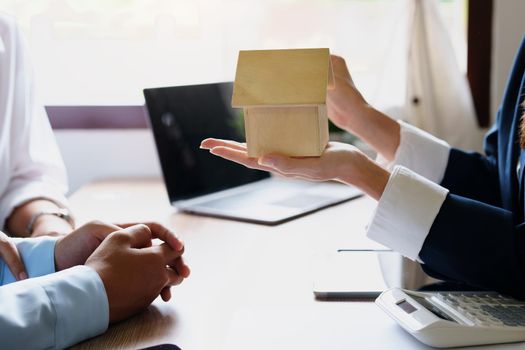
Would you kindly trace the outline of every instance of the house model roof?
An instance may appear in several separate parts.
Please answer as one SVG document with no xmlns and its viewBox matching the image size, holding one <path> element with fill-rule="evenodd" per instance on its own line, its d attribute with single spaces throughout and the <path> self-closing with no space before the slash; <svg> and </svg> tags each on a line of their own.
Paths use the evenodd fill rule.
<svg viewBox="0 0 525 350">
<path fill-rule="evenodd" d="M 245 51 L 239 51 L 236 75 L 233 92 L 232 107 L 261 106 L 304 105 L 321 105 L 326 103 L 326 92 L 329 81 L 333 81 L 329 49 L 328 48 L 316 49 L 263 50 Z"/>
</svg>

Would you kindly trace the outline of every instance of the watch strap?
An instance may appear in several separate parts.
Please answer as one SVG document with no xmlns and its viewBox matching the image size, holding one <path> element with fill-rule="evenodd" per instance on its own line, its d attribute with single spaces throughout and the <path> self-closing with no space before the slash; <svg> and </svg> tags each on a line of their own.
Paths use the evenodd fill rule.
<svg viewBox="0 0 525 350">
<path fill-rule="evenodd" d="M 73 229 L 75 227 L 75 223 L 73 218 L 68 209 L 62 208 L 57 210 L 49 211 L 41 211 L 34 214 L 29 221 L 26 229 L 26 233 L 31 236 L 34 230 L 34 226 L 38 218 L 42 216 L 48 215 L 52 215 L 60 218 L 64 220 L 70 224 Z"/>
</svg>

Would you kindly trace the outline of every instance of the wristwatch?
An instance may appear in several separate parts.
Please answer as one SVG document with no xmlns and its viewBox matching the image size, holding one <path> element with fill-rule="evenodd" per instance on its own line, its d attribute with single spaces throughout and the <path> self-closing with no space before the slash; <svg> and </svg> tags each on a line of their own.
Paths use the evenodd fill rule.
<svg viewBox="0 0 525 350">
<path fill-rule="evenodd" d="M 27 224 L 26 231 L 30 236 L 33 232 L 35 223 L 40 216 L 48 215 L 52 215 L 60 218 L 64 220 L 70 224 L 73 230 L 75 226 L 75 222 L 73 217 L 69 210 L 65 208 L 60 208 L 55 210 L 49 211 L 42 211 L 34 214 L 29 221 L 28 226 Z"/>
</svg>

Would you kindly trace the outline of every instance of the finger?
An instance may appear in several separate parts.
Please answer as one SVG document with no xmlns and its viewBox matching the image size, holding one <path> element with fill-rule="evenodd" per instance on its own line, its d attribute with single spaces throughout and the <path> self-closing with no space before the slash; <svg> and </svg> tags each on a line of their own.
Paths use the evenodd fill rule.
<svg viewBox="0 0 525 350">
<path fill-rule="evenodd" d="M 11 241 L 6 236 L 2 235 L 3 237 L 0 238 L 0 255 L 9 269 L 13 275 L 17 280 L 23 280 L 28 278 L 24 265 L 15 244 Z"/>
<path fill-rule="evenodd" d="M 148 226 L 141 224 L 131 226 L 122 230 L 116 232 L 125 233 L 129 235 L 130 239 L 130 244 L 131 248 L 143 248 L 151 246 L 152 233 Z"/>
<path fill-rule="evenodd" d="M 191 271 L 190 269 L 181 256 L 180 258 L 176 259 L 174 264 L 170 266 L 176 270 L 179 274 L 180 275 L 185 278 L 189 277 Z"/>
<path fill-rule="evenodd" d="M 148 223 L 146 224 L 150 229 L 153 237 L 160 239 L 165 242 L 173 249 L 178 252 L 183 253 L 184 249 L 184 244 L 181 239 L 178 238 L 175 233 L 170 230 L 164 226 L 160 224 L 156 223 Z"/>
<path fill-rule="evenodd" d="M 170 267 L 166 267 L 168 279 L 167 285 L 165 286 L 175 286 L 181 284 L 184 279 L 182 276 L 177 273 L 177 271 L 176 271 Z"/>
<path fill-rule="evenodd" d="M 85 230 L 95 235 L 97 239 L 101 242 L 110 234 L 114 232 L 122 229 L 123 227 L 114 224 L 96 220 L 87 223 L 77 229 L 76 231 Z"/>
<path fill-rule="evenodd" d="M 334 75 L 346 78 L 351 78 L 345 59 L 343 57 L 335 55 L 331 55 L 331 59 Z"/>
<path fill-rule="evenodd" d="M 234 162 L 245 166 L 252 169 L 256 169 L 266 171 L 273 171 L 273 169 L 259 164 L 258 162 L 258 158 L 250 158 L 246 151 L 242 151 L 222 146 L 218 146 L 211 149 L 210 152 L 215 155 Z"/>
<path fill-rule="evenodd" d="M 112 223 L 115 225 L 121 228 L 122 229 L 129 228 L 129 227 L 141 224 L 145 224 L 146 223 L 133 222 L 131 223 Z"/>
<path fill-rule="evenodd" d="M 242 151 L 246 151 L 247 150 L 246 145 L 245 143 L 240 143 L 235 141 L 218 139 L 210 138 L 209 138 L 202 141 L 200 147 L 202 149 L 212 149 L 212 148 L 221 146 L 230 148 Z"/>
<path fill-rule="evenodd" d="M 162 289 L 160 294 L 163 301 L 167 302 L 168 301 L 171 299 L 171 290 L 170 286 L 167 286 Z"/>
<path fill-rule="evenodd" d="M 278 169 L 261 164 L 261 158 L 250 158 L 245 151 L 239 151 L 230 149 L 230 148 L 220 146 L 213 148 L 210 152 L 213 154 L 245 166 L 249 168 L 254 169 L 271 172 L 287 177 L 292 177 L 291 174 L 282 172 Z"/>
<path fill-rule="evenodd" d="M 148 226 L 151 232 L 153 238 L 157 238 L 167 243 L 174 249 L 177 251 L 183 251 L 184 247 L 184 243 L 181 239 L 177 237 L 177 235 L 164 226 L 158 223 L 154 222 L 141 223 Z M 120 224 L 118 225 L 125 228 L 133 226 L 140 224 L 138 223 L 126 223 L 124 224 Z"/>
<path fill-rule="evenodd" d="M 174 250 L 173 248 L 166 243 L 163 243 L 163 244 L 152 247 L 155 252 L 160 254 L 163 258 L 166 265 L 175 265 L 176 260 L 181 257 L 181 256 L 183 252 Z"/>
</svg>

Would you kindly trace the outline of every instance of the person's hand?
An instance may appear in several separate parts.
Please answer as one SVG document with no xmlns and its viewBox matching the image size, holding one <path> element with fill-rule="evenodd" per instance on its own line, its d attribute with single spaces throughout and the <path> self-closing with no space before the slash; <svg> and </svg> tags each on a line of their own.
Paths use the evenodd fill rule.
<svg viewBox="0 0 525 350">
<path fill-rule="evenodd" d="M 165 227 L 158 223 L 152 222 L 142 223 L 146 225 L 152 231 L 153 237 L 165 242 L 173 249 L 176 251 L 184 251 L 184 244 L 181 239 L 176 236 L 175 234 Z M 180 275 L 185 278 L 189 277 L 191 270 L 186 264 L 182 256 L 177 259 L 176 264 L 176 269 L 179 274 Z M 166 286 L 161 292 L 161 296 L 164 301 L 167 301 L 171 299 L 171 291 L 170 286 Z M 140 224 L 140 223 L 118 223 L 118 227 L 126 228 Z"/>
<path fill-rule="evenodd" d="M 250 158 L 247 153 L 247 149 L 245 144 L 232 141 L 213 139 L 206 139 L 201 144 L 201 148 L 208 149 L 213 154 L 250 168 L 273 172 L 287 177 L 300 178 L 313 181 L 328 181 L 332 180 L 354 185 L 362 189 L 375 199 L 379 199 L 389 178 L 389 173 L 370 159 L 355 147 L 344 143 L 330 142 L 320 157 L 288 157 L 277 155 L 268 155 L 258 158 Z"/>
<path fill-rule="evenodd" d="M 394 159 L 400 140 L 400 125 L 394 120 L 369 105 L 355 86 L 344 59 L 338 56 L 331 55 L 334 74 L 334 87 L 327 90 L 327 111 L 328 117 L 334 124 L 343 129 L 354 134 L 369 144 L 372 148 L 386 159 L 390 161 Z"/>
<path fill-rule="evenodd" d="M 94 269 L 99 275 L 104 285 L 109 302 L 110 322 L 116 322 L 124 319 L 144 309 L 168 287 L 180 284 L 184 278 L 179 272 L 184 269 L 182 260 L 180 258 L 183 253 L 183 249 L 178 251 L 174 249 L 167 242 L 160 245 L 152 245 L 152 239 L 158 237 L 165 241 L 174 241 L 171 232 L 163 228 L 161 232 L 155 231 L 158 227 L 151 228 L 145 225 L 136 225 L 111 233 L 87 260 L 86 265 Z"/>
<path fill-rule="evenodd" d="M 345 61 L 341 56 L 331 55 L 332 64 L 334 76 L 334 87 L 327 90 L 327 113 L 330 120 L 336 125 L 342 129 L 353 132 L 353 125 L 360 116 L 363 109 L 367 108 L 368 104 L 356 87 L 350 74 Z"/>
<path fill-rule="evenodd" d="M 25 267 L 16 246 L 8 236 L 4 233 L 0 231 L 0 258 L 4 261 L 15 278 L 20 281 L 28 278 L 27 272 L 25 271 Z"/>
<path fill-rule="evenodd" d="M 56 270 L 60 271 L 77 265 L 81 265 L 85 263 L 87 259 L 110 233 L 129 227 L 136 225 L 136 223 L 129 223 L 116 225 L 97 221 L 92 221 L 80 227 L 68 235 L 63 237 L 58 240 L 55 246 L 55 260 Z M 154 222 L 144 224 L 154 233 L 154 238 L 157 238 L 165 242 L 176 251 L 184 251 L 184 244 L 176 235 L 163 226 Z M 183 277 L 189 277 L 190 270 L 181 257 L 177 263 L 179 267 L 179 271 Z"/>
<path fill-rule="evenodd" d="M 87 259 L 110 233 L 120 230 L 121 228 L 115 225 L 98 221 L 92 221 L 80 227 L 69 234 L 59 239 L 55 246 L 55 265 L 57 272 L 77 265 L 81 265 L 85 263 Z"/>
</svg>

